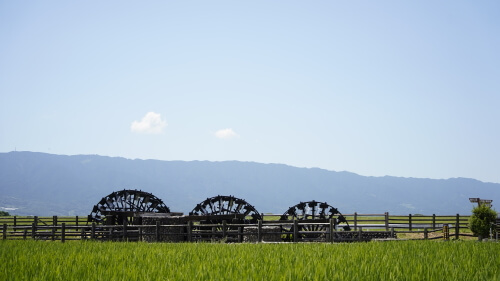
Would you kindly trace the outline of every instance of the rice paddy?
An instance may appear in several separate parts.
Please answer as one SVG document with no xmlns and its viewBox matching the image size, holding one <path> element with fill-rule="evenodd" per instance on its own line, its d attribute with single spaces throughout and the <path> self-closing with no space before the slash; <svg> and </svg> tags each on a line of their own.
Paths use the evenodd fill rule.
<svg viewBox="0 0 500 281">
<path fill-rule="evenodd" d="M 0 240 L 0 280 L 199 280 L 455 280 L 500 280 L 500 243 L 481 243 L 474 241 L 402 241 L 330 244 L 326 243 L 270 244 L 176 243 L 142 243 L 79 241 L 73 241 L 66 243 L 28 240 L 22 241 Z"/>
</svg>

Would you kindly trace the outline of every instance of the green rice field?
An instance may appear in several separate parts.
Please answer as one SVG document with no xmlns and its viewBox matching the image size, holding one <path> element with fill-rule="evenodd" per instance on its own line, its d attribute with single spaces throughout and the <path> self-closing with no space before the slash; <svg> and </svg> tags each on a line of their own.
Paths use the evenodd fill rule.
<svg viewBox="0 0 500 281">
<path fill-rule="evenodd" d="M 330 244 L 326 243 L 270 244 L 172 243 L 71 241 L 66 243 L 57 242 L 25 240 L 21 241 L 1 240 L 0 245 L 0 280 L 197 280 L 440 280 L 500 280 L 500 243 L 469 241 L 402 241 Z"/>
</svg>

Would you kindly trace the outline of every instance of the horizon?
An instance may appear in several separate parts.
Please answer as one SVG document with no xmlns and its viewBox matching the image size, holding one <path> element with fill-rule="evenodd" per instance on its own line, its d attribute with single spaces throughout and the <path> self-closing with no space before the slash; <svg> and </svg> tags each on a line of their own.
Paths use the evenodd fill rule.
<svg viewBox="0 0 500 281">
<path fill-rule="evenodd" d="M 314 167 L 334 171 L 349 171 L 361 175 L 377 177 L 386 176 L 442 179 L 469 178 L 500 184 L 500 130 L 496 129 L 500 118 L 500 69 L 499 2 L 438 2 L 359 1 L 354 3 L 323 1 L 308 3 L 297 1 L 218 2 L 108 1 L 104 3 L 82 3 L 57 0 L 49 3 L 6 1 L 0 3 L 0 91 L 0 151 L 22 150 L 58 154 L 93 154 L 134 159 L 236 161 L 279 163 L 296 167 Z"/>
</svg>

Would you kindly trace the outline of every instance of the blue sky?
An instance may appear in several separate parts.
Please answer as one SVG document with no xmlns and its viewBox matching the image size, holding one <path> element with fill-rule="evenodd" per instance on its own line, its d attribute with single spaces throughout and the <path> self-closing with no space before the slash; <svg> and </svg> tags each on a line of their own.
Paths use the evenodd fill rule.
<svg viewBox="0 0 500 281">
<path fill-rule="evenodd" d="M 130 158 L 170 160 L 249 161 L 354 172 L 362 175 L 434 178 L 468 177 L 500 184 L 500 26 L 499 1 L 296 1 L 0 1 L 0 151 L 34 151 L 58 154 L 95 154 Z"/>
</svg>

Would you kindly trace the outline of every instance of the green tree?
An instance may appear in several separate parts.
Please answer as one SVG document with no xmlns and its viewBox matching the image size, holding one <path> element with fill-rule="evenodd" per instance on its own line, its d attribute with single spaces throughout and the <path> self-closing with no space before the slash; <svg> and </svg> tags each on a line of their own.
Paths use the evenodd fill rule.
<svg viewBox="0 0 500 281">
<path fill-rule="evenodd" d="M 491 224 L 495 222 L 497 214 L 492 208 L 484 204 L 473 208 L 471 217 L 469 219 L 469 227 L 474 234 L 480 238 L 487 237 L 490 232 Z"/>
<path fill-rule="evenodd" d="M 10 216 L 10 214 L 6 211 L 0 211 L 0 216 Z"/>
</svg>

